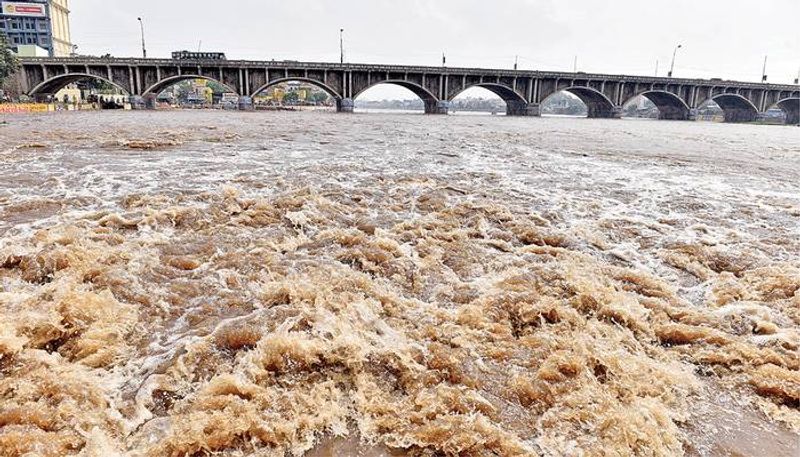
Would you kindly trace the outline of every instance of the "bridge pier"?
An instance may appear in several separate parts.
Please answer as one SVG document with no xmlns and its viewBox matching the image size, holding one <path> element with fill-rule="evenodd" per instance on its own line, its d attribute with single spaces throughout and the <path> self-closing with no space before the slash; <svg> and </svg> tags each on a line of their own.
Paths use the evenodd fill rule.
<svg viewBox="0 0 800 457">
<path fill-rule="evenodd" d="M 255 109 L 254 103 L 252 97 L 246 96 L 240 96 L 238 100 L 238 109 L 241 111 L 254 111 Z"/>
<path fill-rule="evenodd" d="M 354 109 L 354 101 L 348 97 L 344 99 L 340 99 L 336 101 L 337 107 L 337 112 L 344 113 L 353 113 Z"/>
<path fill-rule="evenodd" d="M 584 101 L 587 106 L 588 113 L 587 118 L 621 119 L 622 115 L 622 106 L 613 106 L 600 103 L 596 103 Z"/>
<path fill-rule="evenodd" d="M 154 110 L 157 109 L 157 95 L 151 93 L 149 94 L 144 95 L 143 99 L 144 103 L 144 109 L 150 110 Z"/>
<path fill-rule="evenodd" d="M 729 123 L 734 123 L 755 122 L 758 118 L 758 113 L 754 111 L 749 109 L 737 108 L 728 108 L 724 110 L 724 122 Z"/>
<path fill-rule="evenodd" d="M 425 101 L 425 114 L 443 115 L 447 115 L 449 111 L 450 103 L 449 101 Z"/>
<path fill-rule="evenodd" d="M 682 109 L 677 107 L 671 106 L 658 106 L 659 115 L 658 118 L 660 120 L 690 120 L 691 114 L 684 108 Z"/>
<path fill-rule="evenodd" d="M 541 111 L 540 104 L 534 103 L 526 103 L 515 101 L 506 101 L 507 109 L 506 116 L 524 116 L 541 117 Z"/>
<path fill-rule="evenodd" d="M 144 98 L 140 96 L 136 95 L 134 95 L 129 97 L 129 101 L 131 106 L 131 109 L 136 110 L 141 110 L 145 109 L 146 104 Z"/>
</svg>

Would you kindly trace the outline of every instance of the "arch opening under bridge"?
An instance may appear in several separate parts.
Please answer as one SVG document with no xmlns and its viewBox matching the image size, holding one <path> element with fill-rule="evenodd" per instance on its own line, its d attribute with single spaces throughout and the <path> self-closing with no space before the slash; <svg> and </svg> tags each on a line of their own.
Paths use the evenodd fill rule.
<svg viewBox="0 0 800 457">
<path fill-rule="evenodd" d="M 360 97 L 363 101 L 365 95 L 369 97 L 371 93 L 386 91 L 389 87 L 394 86 L 405 89 L 406 93 L 412 94 L 422 101 L 422 107 L 425 113 L 430 114 L 436 114 L 440 112 L 439 100 L 433 94 L 423 87 L 411 81 L 399 80 L 393 80 L 392 79 L 378 81 L 364 88 L 353 95 L 353 102 L 356 106 L 365 104 L 359 102 Z M 395 88 L 394 93 L 405 93 L 396 89 Z"/>
<path fill-rule="evenodd" d="M 143 97 L 154 96 L 156 102 L 153 107 L 166 104 L 174 106 L 179 105 L 183 107 L 191 106 L 196 107 L 207 107 L 220 103 L 226 92 L 239 95 L 235 89 L 215 78 L 200 75 L 188 74 L 166 77 L 146 88 L 143 93 Z M 200 81 L 204 83 L 181 87 L 179 86 L 192 81 Z M 175 90 L 170 92 L 170 89 L 175 89 L 179 88 L 177 95 Z"/>
<path fill-rule="evenodd" d="M 450 98 L 448 105 L 448 114 L 486 114 L 495 115 L 499 114 L 508 115 L 508 103 L 494 91 L 478 85 L 476 85 L 460 91 Z"/>
<path fill-rule="evenodd" d="M 342 96 L 334 89 L 328 85 L 320 81 L 311 78 L 295 77 L 287 77 L 273 80 L 259 87 L 252 92 L 251 96 L 255 97 L 275 86 L 292 82 L 296 82 L 311 85 L 327 93 L 331 97 L 336 100 L 341 100 Z"/>
<path fill-rule="evenodd" d="M 129 96 L 130 92 L 124 87 L 106 78 L 96 75 L 85 73 L 69 73 L 55 76 L 46 80 L 39 84 L 29 91 L 28 95 L 36 99 L 49 96 L 53 96 L 61 90 L 72 84 L 87 82 L 101 83 L 112 87 L 125 96 Z"/>
<path fill-rule="evenodd" d="M 546 117 L 551 116 L 583 117 L 584 118 L 588 117 L 588 109 L 586 104 L 577 96 L 568 91 L 562 90 L 551 94 L 544 99 L 540 105 L 541 115 Z"/>
<path fill-rule="evenodd" d="M 559 93 L 568 93 L 578 98 L 586 108 L 585 117 L 592 118 L 612 118 L 619 117 L 620 113 L 613 103 L 607 96 L 596 90 L 590 87 L 582 86 L 571 86 L 560 90 L 548 95 L 542 102 L 543 112 L 545 112 L 546 105 Z"/>
<path fill-rule="evenodd" d="M 791 97 L 780 100 L 769 108 L 777 108 L 782 110 L 785 114 L 785 123 L 788 125 L 800 125 L 800 97 Z"/>
<path fill-rule="evenodd" d="M 262 85 L 254 90 L 250 95 L 253 99 L 256 109 L 273 106 L 309 106 L 341 109 L 342 97 L 335 89 L 324 83 L 315 79 L 299 77 L 287 77 L 274 80 Z"/>
<path fill-rule="evenodd" d="M 511 88 L 502 84 L 492 83 L 478 83 L 469 86 L 451 95 L 448 101 L 450 105 L 457 104 L 459 99 L 470 98 L 478 98 L 489 101 L 498 99 L 502 101 L 502 108 L 507 115 L 526 115 L 529 105 L 523 96 L 518 93 Z"/>
<path fill-rule="evenodd" d="M 735 93 L 724 93 L 713 96 L 702 103 L 698 107 L 716 106 L 721 110 L 724 122 L 729 123 L 752 122 L 756 121 L 759 115 L 759 111 L 753 103 L 743 96 Z"/>
<path fill-rule="evenodd" d="M 623 105 L 622 110 L 623 116 L 640 111 L 644 111 L 644 113 L 637 113 L 632 117 L 649 117 L 647 106 L 654 106 L 657 111 L 656 118 L 663 120 L 686 120 L 690 119 L 691 113 L 690 107 L 677 95 L 666 91 L 652 90 L 637 94 L 626 101 Z M 643 110 L 638 110 L 631 105 L 635 103 L 644 108 Z M 651 103 L 642 103 L 642 97 Z"/>
</svg>

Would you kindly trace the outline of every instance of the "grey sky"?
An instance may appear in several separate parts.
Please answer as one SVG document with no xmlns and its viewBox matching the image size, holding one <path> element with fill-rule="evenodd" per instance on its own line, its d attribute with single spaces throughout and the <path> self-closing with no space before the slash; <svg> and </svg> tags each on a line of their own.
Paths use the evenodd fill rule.
<svg viewBox="0 0 800 457">
<path fill-rule="evenodd" d="M 682 77 L 714 77 L 759 81 L 764 55 L 769 54 L 768 71 L 770 82 L 790 83 L 797 76 L 800 62 L 800 0 L 673 0 L 669 1 L 631 0 L 373 0 L 190 0 L 71 0 L 73 39 L 83 54 L 141 55 L 137 15 L 145 19 L 148 56 L 167 57 L 172 50 L 197 48 L 201 39 L 203 50 L 226 52 L 229 58 L 335 61 L 339 58 L 338 30 L 344 27 L 348 62 L 440 65 L 442 50 L 446 51 L 449 66 L 511 67 L 518 53 L 521 69 L 572 70 L 574 55 L 578 56 L 578 71 L 653 75 L 658 58 L 660 75 L 666 74 L 675 44 L 681 43 L 674 75 Z"/>
</svg>

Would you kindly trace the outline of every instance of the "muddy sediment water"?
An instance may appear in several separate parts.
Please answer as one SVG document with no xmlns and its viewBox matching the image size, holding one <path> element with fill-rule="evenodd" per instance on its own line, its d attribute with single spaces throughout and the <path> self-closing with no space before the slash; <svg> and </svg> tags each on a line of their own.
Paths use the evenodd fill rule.
<svg viewBox="0 0 800 457">
<path fill-rule="evenodd" d="M 797 456 L 800 452 L 800 131 L 796 128 L 673 122 L 315 113 L 154 112 L 4 116 L 0 136 L 0 456 L 200 456 L 441 456 L 688 455 Z"/>
</svg>

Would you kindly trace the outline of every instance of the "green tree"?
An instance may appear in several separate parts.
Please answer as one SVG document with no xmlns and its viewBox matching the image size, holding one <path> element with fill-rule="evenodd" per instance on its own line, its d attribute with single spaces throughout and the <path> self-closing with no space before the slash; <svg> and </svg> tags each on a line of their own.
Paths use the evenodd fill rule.
<svg viewBox="0 0 800 457">
<path fill-rule="evenodd" d="M 320 90 L 318 91 L 314 91 L 310 97 L 310 101 L 320 104 L 325 102 L 329 99 L 329 95 L 325 92 Z"/>
<path fill-rule="evenodd" d="M 221 84 L 216 81 L 210 80 L 208 80 L 207 85 L 210 89 L 211 88 L 213 93 L 217 94 L 221 94 L 230 91 L 227 87 Z"/>
<path fill-rule="evenodd" d="M 297 92 L 291 91 L 293 92 L 287 92 L 283 98 L 283 102 L 286 104 L 294 104 L 298 102 L 299 100 L 299 95 Z"/>
<path fill-rule="evenodd" d="M 12 52 L 8 43 L 5 35 L 0 33 L 0 85 L 10 76 L 14 74 L 18 67 L 18 62 L 16 57 Z"/>
</svg>

